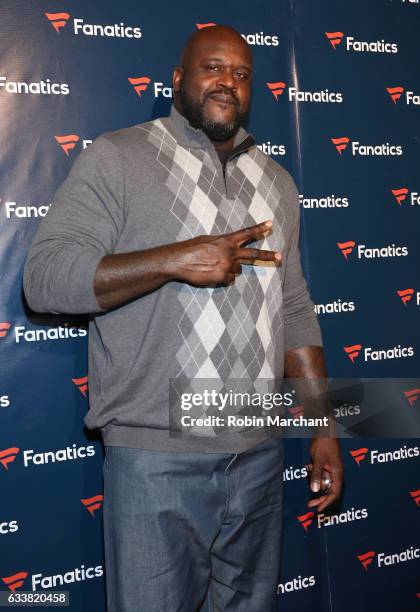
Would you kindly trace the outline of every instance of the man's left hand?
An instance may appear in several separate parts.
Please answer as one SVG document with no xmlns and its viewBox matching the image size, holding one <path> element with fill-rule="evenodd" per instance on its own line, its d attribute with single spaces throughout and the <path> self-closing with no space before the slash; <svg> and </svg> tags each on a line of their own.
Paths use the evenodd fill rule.
<svg viewBox="0 0 420 612">
<path fill-rule="evenodd" d="M 343 463 L 339 443 L 337 438 L 319 437 L 312 440 L 310 451 L 312 459 L 312 469 L 310 475 L 311 490 L 315 493 L 321 491 L 321 483 L 323 472 L 327 472 L 331 481 L 331 485 L 325 493 L 319 497 L 310 500 L 307 505 L 319 512 L 323 510 L 340 497 L 343 484 Z"/>
</svg>

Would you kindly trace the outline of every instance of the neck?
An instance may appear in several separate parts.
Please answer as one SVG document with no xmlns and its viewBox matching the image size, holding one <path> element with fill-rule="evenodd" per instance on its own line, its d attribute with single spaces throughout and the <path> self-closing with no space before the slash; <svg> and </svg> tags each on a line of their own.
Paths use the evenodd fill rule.
<svg viewBox="0 0 420 612">
<path fill-rule="evenodd" d="M 228 151 L 232 149 L 233 148 L 235 136 L 234 136 L 227 140 L 222 142 L 218 141 L 211 141 L 217 151 Z"/>
</svg>

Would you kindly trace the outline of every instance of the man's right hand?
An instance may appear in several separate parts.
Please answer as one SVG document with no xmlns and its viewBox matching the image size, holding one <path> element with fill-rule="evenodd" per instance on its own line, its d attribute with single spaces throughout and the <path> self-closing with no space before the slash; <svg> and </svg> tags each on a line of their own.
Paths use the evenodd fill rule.
<svg viewBox="0 0 420 612">
<path fill-rule="evenodd" d="M 278 265 L 281 261 L 281 256 L 279 252 L 244 247 L 245 244 L 263 239 L 272 226 L 271 220 L 256 225 L 229 233 L 216 236 L 200 236 L 193 239 L 169 245 L 169 258 L 168 265 L 170 274 L 175 278 L 194 285 L 210 287 L 222 284 L 230 284 L 234 282 L 236 275 L 241 273 L 241 264 L 253 265 L 256 260 L 272 262 Z"/>
<path fill-rule="evenodd" d="M 115 308 L 154 290 L 171 280 L 177 280 L 198 286 L 209 287 L 233 283 L 236 275 L 241 273 L 241 264 L 253 265 L 257 260 L 278 265 L 281 261 L 281 254 L 277 252 L 245 247 L 244 244 L 263 239 L 273 226 L 271 220 L 250 227 L 230 233 L 217 236 L 201 236 L 188 240 L 140 251 L 107 255 L 102 258 L 97 268 L 94 281 L 94 288 L 98 303 L 105 310 Z"/>
</svg>

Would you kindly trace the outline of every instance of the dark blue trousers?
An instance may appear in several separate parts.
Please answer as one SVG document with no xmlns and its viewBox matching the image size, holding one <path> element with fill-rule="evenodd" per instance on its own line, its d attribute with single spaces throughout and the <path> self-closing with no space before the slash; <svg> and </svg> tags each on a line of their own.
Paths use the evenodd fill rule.
<svg viewBox="0 0 420 612">
<path fill-rule="evenodd" d="M 282 512 L 282 489 L 283 447 L 281 440 L 272 438 L 241 454 L 159 452 L 122 447 L 106 446 L 104 466 L 104 506 L 105 567 L 108 612 L 276 612 L 278 605 L 277 588 L 279 577 Z"/>
</svg>

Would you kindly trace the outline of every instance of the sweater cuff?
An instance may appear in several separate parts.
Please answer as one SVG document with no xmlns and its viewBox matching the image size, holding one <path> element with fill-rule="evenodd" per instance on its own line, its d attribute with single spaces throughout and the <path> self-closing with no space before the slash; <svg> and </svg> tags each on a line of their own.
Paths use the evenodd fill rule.
<svg viewBox="0 0 420 612">
<path fill-rule="evenodd" d="M 69 276 L 71 280 L 68 294 L 69 299 L 74 303 L 68 306 L 76 312 L 87 312 L 91 313 L 107 311 L 99 305 L 94 289 L 94 281 L 97 268 L 104 254 L 99 253 L 94 253 L 90 252 L 82 252 L 72 266 L 74 269 L 70 272 Z"/>
<path fill-rule="evenodd" d="M 285 326 L 285 335 L 284 348 L 285 352 L 292 349 L 301 348 L 307 346 L 323 346 L 322 336 L 318 320 L 313 316 L 312 316 L 305 320 L 301 320 L 293 324 L 289 324 Z"/>
</svg>

